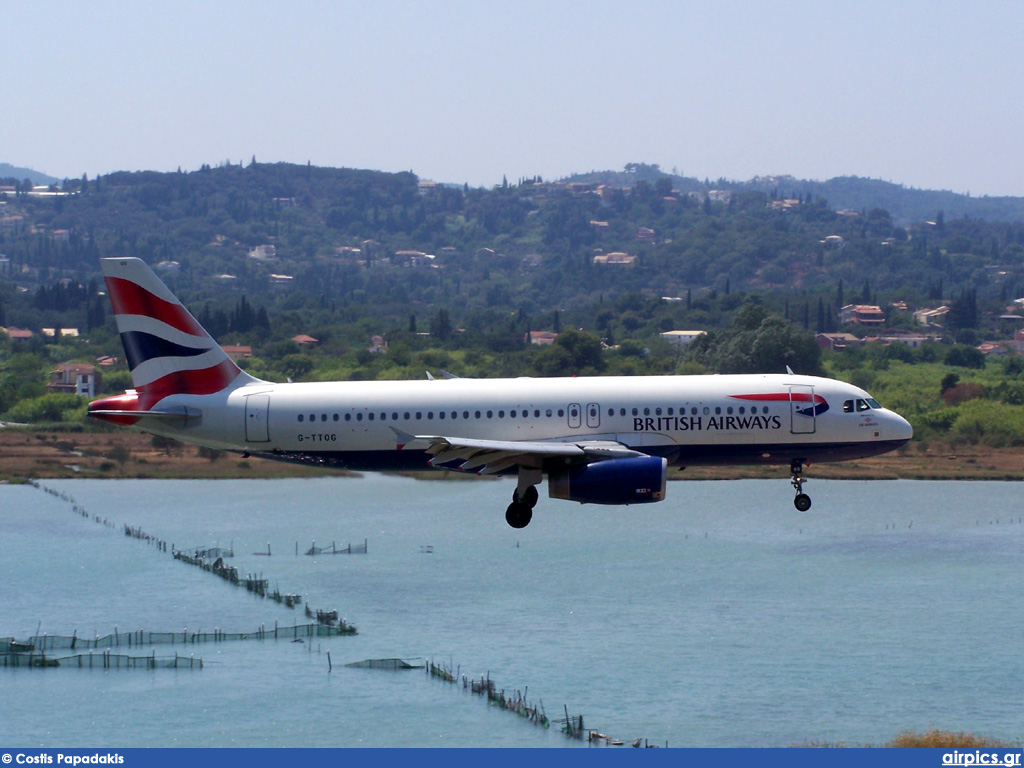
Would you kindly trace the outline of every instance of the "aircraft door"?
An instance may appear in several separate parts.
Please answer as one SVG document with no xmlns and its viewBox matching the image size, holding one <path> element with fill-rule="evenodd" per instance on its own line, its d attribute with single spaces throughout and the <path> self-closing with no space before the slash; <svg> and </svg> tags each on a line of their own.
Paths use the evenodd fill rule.
<svg viewBox="0 0 1024 768">
<path fill-rule="evenodd" d="M 791 434 L 811 434 L 816 432 L 816 420 L 814 394 L 814 386 L 806 385 L 791 385 L 790 390 L 791 418 Z"/>
<path fill-rule="evenodd" d="M 573 429 L 577 429 L 581 427 L 582 419 L 582 410 L 580 404 L 576 403 L 570 403 L 567 408 L 568 422 L 568 426 Z"/>
<path fill-rule="evenodd" d="M 269 442 L 268 420 L 269 404 L 269 395 L 250 395 L 246 397 L 245 432 L 247 442 Z"/>
<path fill-rule="evenodd" d="M 587 428 L 594 429 L 600 427 L 600 406 L 596 403 L 591 403 L 587 404 L 586 417 Z"/>
</svg>

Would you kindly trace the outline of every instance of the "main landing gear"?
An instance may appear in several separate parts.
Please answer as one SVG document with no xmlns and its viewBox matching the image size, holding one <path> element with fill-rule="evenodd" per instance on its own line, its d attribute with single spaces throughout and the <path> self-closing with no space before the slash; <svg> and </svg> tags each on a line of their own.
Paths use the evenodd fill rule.
<svg viewBox="0 0 1024 768">
<path fill-rule="evenodd" d="M 506 510 L 505 518 L 509 526 L 518 529 L 524 528 L 531 522 L 534 507 L 538 501 L 539 495 L 535 486 L 529 486 L 520 500 L 518 489 L 513 493 L 513 500 Z"/>
<path fill-rule="evenodd" d="M 802 459 L 793 459 L 791 462 L 791 483 L 796 491 L 796 495 L 794 499 L 794 505 L 797 510 L 801 512 L 805 512 L 809 510 L 812 504 L 811 499 L 807 494 L 803 493 L 803 485 L 805 481 L 802 476 L 803 470 Z"/>
<path fill-rule="evenodd" d="M 506 521 L 510 527 L 517 529 L 525 528 L 531 521 L 534 508 L 538 502 L 539 496 L 536 486 L 542 479 L 542 474 L 540 470 L 520 468 L 518 485 L 513 493 L 512 502 L 508 507 L 505 515 Z"/>
</svg>

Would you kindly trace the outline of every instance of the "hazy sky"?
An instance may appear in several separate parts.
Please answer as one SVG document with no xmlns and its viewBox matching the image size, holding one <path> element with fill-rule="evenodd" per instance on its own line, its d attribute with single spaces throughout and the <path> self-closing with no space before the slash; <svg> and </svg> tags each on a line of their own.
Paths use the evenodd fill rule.
<svg viewBox="0 0 1024 768">
<path fill-rule="evenodd" d="M 1024 3 L 918 1 L 764 2 L 560 0 L 253 2 L 222 0 L 191 2 L 32 2 L 0 0 L 0 161 L 64 177 L 124 170 L 194 170 L 204 163 L 278 161 L 414 172 L 422 178 L 487 186 L 539 174 L 547 180 L 595 169 L 620 169 L 628 162 L 656 163 L 689 176 L 736 179 L 786 173 L 813 180 L 856 174 L 918 187 L 994 195 L 1024 195 Z"/>
</svg>

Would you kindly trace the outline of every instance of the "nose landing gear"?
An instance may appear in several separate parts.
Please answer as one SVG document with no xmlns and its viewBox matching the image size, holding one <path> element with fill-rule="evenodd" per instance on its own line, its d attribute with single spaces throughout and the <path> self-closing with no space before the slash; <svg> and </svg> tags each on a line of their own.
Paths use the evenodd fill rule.
<svg viewBox="0 0 1024 768">
<path fill-rule="evenodd" d="M 797 510 L 801 512 L 805 512 L 809 510 L 812 504 L 811 499 L 807 494 L 803 493 L 803 485 L 805 481 L 802 476 L 803 470 L 802 459 L 793 459 L 791 462 L 791 483 L 796 491 L 796 495 L 794 499 L 794 505 Z"/>
</svg>

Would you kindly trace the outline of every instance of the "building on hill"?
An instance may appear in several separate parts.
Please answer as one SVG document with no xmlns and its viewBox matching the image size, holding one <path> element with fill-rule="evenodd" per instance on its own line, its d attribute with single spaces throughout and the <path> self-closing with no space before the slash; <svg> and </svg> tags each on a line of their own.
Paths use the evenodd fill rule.
<svg viewBox="0 0 1024 768">
<path fill-rule="evenodd" d="M 871 305 L 857 305 L 851 304 L 843 307 L 839 313 L 840 323 L 858 324 L 862 325 L 877 326 L 885 325 L 885 314 L 879 306 Z"/>
<path fill-rule="evenodd" d="M 227 354 L 229 358 L 236 362 L 240 360 L 252 357 L 252 350 L 251 346 L 245 345 L 221 345 L 222 350 Z"/>
<path fill-rule="evenodd" d="M 601 254 L 594 256 L 593 261 L 594 265 L 635 267 L 637 264 L 637 256 L 620 252 L 611 252 L 613 253 Z"/>
<path fill-rule="evenodd" d="M 61 363 L 58 368 L 50 373 L 50 381 L 47 386 L 50 391 L 93 397 L 100 392 L 100 384 L 103 376 L 90 364 L 76 363 Z"/>
<path fill-rule="evenodd" d="M 431 266 L 434 262 L 435 256 L 431 254 L 427 254 L 421 251 L 409 250 L 401 250 L 395 252 L 392 262 L 393 265 L 407 267 L 424 267 Z"/>
<path fill-rule="evenodd" d="M 865 342 L 861 339 L 852 334 L 846 333 L 818 333 L 815 338 L 819 347 L 825 350 L 839 351 L 852 346 L 863 346 Z"/>
<path fill-rule="evenodd" d="M 547 346 L 552 344 L 557 338 L 559 334 L 548 331 L 530 331 L 526 336 L 526 340 L 531 344 L 542 346 Z"/>
<path fill-rule="evenodd" d="M 13 327 L 0 329 L 12 340 L 25 341 L 31 339 L 34 335 L 31 330 L 21 329 Z"/>
<path fill-rule="evenodd" d="M 290 339 L 295 343 L 301 346 L 315 346 L 320 342 L 316 339 L 306 334 L 300 334 Z"/>
<path fill-rule="evenodd" d="M 660 337 L 677 346 L 687 346 L 700 336 L 706 334 L 706 331 L 700 330 L 674 330 L 660 333 Z"/>
<path fill-rule="evenodd" d="M 277 259 L 276 248 L 274 244 L 265 244 L 257 246 L 248 252 L 248 257 L 258 261 L 271 261 Z"/>
<path fill-rule="evenodd" d="M 926 326 L 941 326 L 949 310 L 948 306 L 943 305 L 935 309 L 923 308 L 914 312 L 914 317 L 918 324 Z"/>
</svg>

